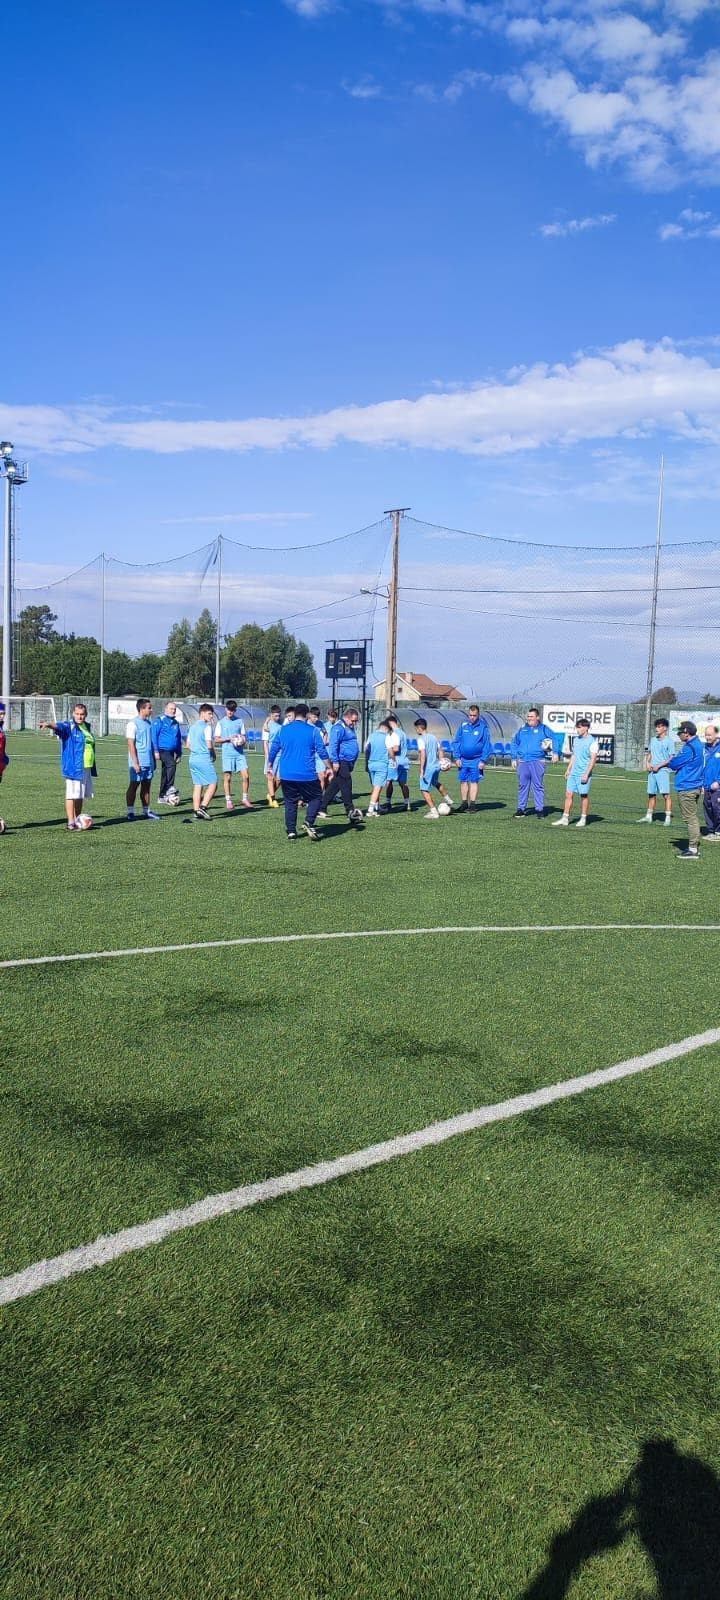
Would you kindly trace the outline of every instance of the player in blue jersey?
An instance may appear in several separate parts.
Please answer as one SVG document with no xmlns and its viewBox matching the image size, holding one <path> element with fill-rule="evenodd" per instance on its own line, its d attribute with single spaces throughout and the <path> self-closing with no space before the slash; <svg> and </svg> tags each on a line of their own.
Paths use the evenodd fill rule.
<svg viewBox="0 0 720 1600">
<path fill-rule="evenodd" d="M 247 809 L 253 809 L 249 796 L 249 770 L 245 751 L 247 740 L 244 722 L 237 712 L 237 703 L 233 698 L 225 703 L 225 714 L 215 726 L 213 743 L 216 748 L 220 747 L 222 751 L 222 766 L 224 791 L 227 810 L 234 810 L 232 791 L 233 775 L 237 772 L 241 773 L 242 783 L 242 805 Z"/>
<path fill-rule="evenodd" d="M 564 811 L 562 817 L 553 822 L 552 827 L 569 826 L 575 794 L 580 797 L 580 817 L 574 826 L 585 827 L 587 823 L 592 772 L 599 756 L 599 743 L 590 734 L 590 724 L 587 718 L 577 718 L 571 758 L 566 773 L 566 793 Z"/>
<path fill-rule="evenodd" d="M 452 753 L 458 769 L 461 795 L 460 811 L 476 809 L 478 785 L 483 779 L 485 764 L 492 756 L 492 740 L 486 720 L 481 717 L 478 705 L 473 703 L 468 706 L 468 715 L 460 723 L 452 743 Z"/>
<path fill-rule="evenodd" d="M 452 809 L 452 801 L 449 793 L 443 785 L 440 778 L 441 764 L 441 755 L 439 743 L 435 735 L 427 732 L 427 721 L 423 718 L 416 718 L 414 724 L 417 734 L 417 740 L 420 759 L 420 790 L 428 809 L 425 813 L 425 820 L 437 819 L 441 814 L 434 797 L 433 789 L 441 795 L 445 814 Z"/>
<path fill-rule="evenodd" d="M 658 794 L 664 796 L 665 825 L 669 826 L 672 821 L 672 799 L 669 770 L 664 764 L 674 755 L 675 741 L 669 732 L 669 724 L 666 718 L 657 718 L 654 724 L 655 733 L 646 752 L 647 788 L 647 805 L 646 814 L 639 821 L 643 823 L 652 823 Z M 654 766 L 659 766 L 661 770 L 653 771 Z"/>
</svg>

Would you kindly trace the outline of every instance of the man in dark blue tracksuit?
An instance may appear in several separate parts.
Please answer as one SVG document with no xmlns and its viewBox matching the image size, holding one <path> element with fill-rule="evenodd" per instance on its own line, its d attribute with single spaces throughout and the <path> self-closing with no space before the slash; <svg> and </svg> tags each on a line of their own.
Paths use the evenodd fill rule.
<svg viewBox="0 0 720 1600">
<path fill-rule="evenodd" d="M 297 838 L 297 814 L 300 801 L 304 801 L 307 806 L 306 820 L 303 826 L 304 832 L 314 841 L 320 837 L 314 826 L 322 803 L 322 791 L 315 760 L 320 759 L 329 767 L 324 741 L 317 727 L 308 725 L 308 706 L 302 702 L 295 707 L 293 720 L 283 724 L 273 738 L 269 748 L 269 760 L 271 764 L 280 756 L 286 832 L 289 840 Z"/>
<path fill-rule="evenodd" d="M 681 747 L 677 753 L 666 761 L 653 765 L 650 770 L 656 772 L 662 767 L 668 767 L 674 774 L 681 813 L 688 826 L 688 847 L 678 855 L 678 859 L 697 860 L 699 856 L 700 826 L 698 811 L 698 803 L 704 786 L 704 751 L 694 722 L 687 720 L 680 723 L 678 731 Z"/>
<path fill-rule="evenodd" d="M 161 778 L 158 798 L 161 803 L 174 803 L 176 795 L 179 798 L 175 783 L 176 770 L 183 748 L 182 732 L 176 716 L 177 708 L 176 703 L 172 701 L 166 704 L 163 715 L 156 718 L 151 722 L 153 753 L 161 768 Z"/>
<path fill-rule="evenodd" d="M 359 743 L 357 735 L 358 715 L 357 710 L 351 709 L 331 728 L 327 753 L 333 772 L 324 795 L 323 812 L 327 812 L 329 805 L 340 795 L 349 821 L 353 826 L 362 820 L 362 814 L 354 803 L 352 784 L 352 772 L 359 753 Z"/>
</svg>

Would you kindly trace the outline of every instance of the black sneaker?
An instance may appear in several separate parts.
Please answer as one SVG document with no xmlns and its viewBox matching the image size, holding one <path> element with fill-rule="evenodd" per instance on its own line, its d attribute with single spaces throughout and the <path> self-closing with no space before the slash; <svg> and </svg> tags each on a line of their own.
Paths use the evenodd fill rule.
<svg viewBox="0 0 720 1600">
<path fill-rule="evenodd" d="M 515 819 L 525 818 L 527 816 L 527 812 L 522 809 L 518 809 L 514 814 Z"/>
<path fill-rule="evenodd" d="M 699 851 L 697 848 L 688 847 L 685 850 L 678 852 L 678 859 L 686 859 L 699 860 Z"/>
<path fill-rule="evenodd" d="M 546 815 L 545 810 L 535 810 L 534 814 L 537 820 L 544 820 Z"/>
<path fill-rule="evenodd" d="M 203 808 L 201 807 L 193 811 L 193 817 L 195 821 L 201 821 L 210 820 L 209 813 Z"/>
<path fill-rule="evenodd" d="M 321 836 L 318 830 L 313 826 L 306 822 L 303 825 L 303 830 L 307 837 L 313 840 L 318 840 Z"/>
<path fill-rule="evenodd" d="M 298 835 L 294 832 L 288 832 L 287 837 L 288 841 L 295 841 Z"/>
<path fill-rule="evenodd" d="M 465 812 L 468 810 L 468 802 L 463 799 L 457 808 L 458 813 Z"/>
<path fill-rule="evenodd" d="M 473 812 L 477 811 L 478 807 L 476 802 L 468 802 L 467 808 L 468 812 Z"/>
</svg>

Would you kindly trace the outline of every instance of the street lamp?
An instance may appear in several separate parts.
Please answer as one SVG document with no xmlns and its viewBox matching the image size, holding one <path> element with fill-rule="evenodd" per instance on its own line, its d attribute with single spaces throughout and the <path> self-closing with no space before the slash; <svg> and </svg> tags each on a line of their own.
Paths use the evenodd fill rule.
<svg viewBox="0 0 720 1600">
<path fill-rule="evenodd" d="M 14 457 L 12 443 L 6 440 L 0 442 L 0 475 L 5 481 L 4 553 L 3 560 L 3 618 L 1 695 L 7 709 L 12 687 L 12 630 L 14 605 L 15 490 L 28 481 L 28 468 L 26 463 L 19 464 Z"/>
</svg>

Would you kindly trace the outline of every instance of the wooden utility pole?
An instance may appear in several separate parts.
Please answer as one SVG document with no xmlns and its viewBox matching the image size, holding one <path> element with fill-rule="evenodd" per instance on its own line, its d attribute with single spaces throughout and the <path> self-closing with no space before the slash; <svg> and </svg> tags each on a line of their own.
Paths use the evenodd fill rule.
<svg viewBox="0 0 720 1600">
<path fill-rule="evenodd" d="M 395 683 L 397 672 L 397 633 L 399 569 L 400 527 L 402 517 L 410 507 L 392 509 L 385 513 L 393 516 L 393 526 L 391 572 L 388 596 L 387 642 L 385 694 L 385 705 L 387 710 L 393 709 L 395 702 Z"/>
</svg>

